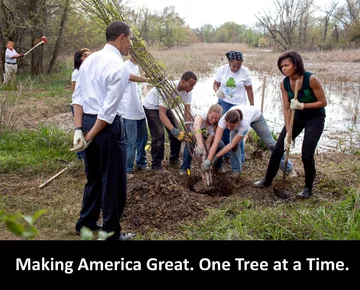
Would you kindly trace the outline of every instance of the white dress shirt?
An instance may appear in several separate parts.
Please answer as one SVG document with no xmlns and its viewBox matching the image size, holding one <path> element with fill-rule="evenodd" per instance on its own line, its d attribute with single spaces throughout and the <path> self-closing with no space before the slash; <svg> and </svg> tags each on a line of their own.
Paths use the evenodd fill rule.
<svg viewBox="0 0 360 290">
<path fill-rule="evenodd" d="M 129 71 L 125 66 L 120 52 L 112 45 L 106 44 L 102 50 L 93 53 L 84 60 L 79 70 L 76 87 L 72 97 L 72 105 L 76 104 L 83 107 L 83 112 L 87 114 L 97 115 L 97 118 L 111 124 L 116 115 L 122 116 L 124 113 L 124 109 L 121 103 L 130 75 Z"/>
<path fill-rule="evenodd" d="M 133 82 L 134 81 L 129 81 L 125 91 L 124 96 L 122 100 L 122 104 L 124 107 L 125 112 L 123 118 L 130 120 L 141 120 L 146 117 L 141 99 L 142 95 L 141 88 L 141 83 Z M 123 63 L 128 69 L 131 74 L 138 76 L 140 75 L 139 67 L 131 61 L 128 60 Z"/>
</svg>

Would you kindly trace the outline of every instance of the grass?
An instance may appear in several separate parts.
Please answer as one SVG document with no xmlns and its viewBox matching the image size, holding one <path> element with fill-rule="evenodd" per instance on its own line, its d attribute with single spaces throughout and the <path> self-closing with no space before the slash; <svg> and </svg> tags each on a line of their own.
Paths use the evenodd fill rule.
<svg viewBox="0 0 360 290">
<path fill-rule="evenodd" d="M 171 49 L 159 50 L 150 48 L 149 51 L 156 60 L 160 60 L 165 64 L 166 70 L 171 77 L 175 79 L 179 78 L 185 71 L 194 71 L 198 77 L 205 77 L 213 74 L 213 69 L 220 63 L 226 63 L 228 62 L 226 58 L 225 53 L 231 50 L 239 50 L 243 52 L 252 52 L 251 48 L 244 44 L 216 43 L 211 45 L 204 43 L 200 43 L 196 44 L 193 44 L 189 46 Z"/>
<path fill-rule="evenodd" d="M 69 151 L 69 146 L 71 143 L 71 136 L 53 126 L 47 126 L 43 125 L 37 130 L 5 131 L 1 133 L 0 146 L 0 173 L 15 173 L 24 170 L 28 170 L 34 173 L 45 170 L 53 170 L 57 168 L 57 166 L 54 167 L 53 162 L 56 158 L 66 160 L 70 160 L 74 158 L 73 153 Z"/>
<path fill-rule="evenodd" d="M 349 190 L 341 201 L 318 204 L 314 204 L 311 200 L 298 204 L 281 204 L 277 206 L 265 206 L 252 204 L 250 200 L 237 200 L 223 206 L 223 209 L 213 209 L 209 211 L 209 217 L 198 223 L 187 223 L 182 228 L 183 235 L 176 237 L 180 239 L 201 240 L 356 240 L 360 239 L 360 214 L 358 201 L 360 193 L 353 190 Z"/>
</svg>

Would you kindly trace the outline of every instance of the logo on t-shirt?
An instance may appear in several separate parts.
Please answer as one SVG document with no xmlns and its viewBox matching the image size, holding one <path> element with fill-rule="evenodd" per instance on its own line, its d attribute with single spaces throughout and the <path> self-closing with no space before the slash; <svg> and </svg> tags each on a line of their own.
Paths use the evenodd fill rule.
<svg viewBox="0 0 360 290">
<path fill-rule="evenodd" d="M 230 77 L 226 83 L 226 87 L 231 88 L 236 88 L 235 79 L 232 77 Z M 230 95 L 231 99 L 233 96 L 232 91 L 233 90 L 229 89 L 229 92 L 226 92 Z"/>
</svg>

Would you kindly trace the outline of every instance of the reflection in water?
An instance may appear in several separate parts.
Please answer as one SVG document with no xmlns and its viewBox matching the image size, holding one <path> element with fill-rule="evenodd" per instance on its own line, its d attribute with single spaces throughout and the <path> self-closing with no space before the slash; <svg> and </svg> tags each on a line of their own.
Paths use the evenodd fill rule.
<svg viewBox="0 0 360 290">
<path fill-rule="evenodd" d="M 329 85 L 323 84 L 328 103 L 326 110 L 325 128 L 318 145 L 318 152 L 333 150 L 337 151 L 354 145 L 360 146 L 359 139 L 360 117 L 357 117 L 359 108 L 360 89 L 359 84 L 353 83 L 331 84 Z M 269 126 L 270 130 L 272 130 L 278 135 L 282 129 L 284 122 L 282 104 L 282 99 L 280 91 L 280 83 L 284 77 L 280 76 L 267 76 L 266 82 L 263 112 L 265 118 Z M 213 85 L 214 77 L 199 80 L 193 90 L 193 97 L 192 110 L 195 112 L 200 109 L 207 108 L 218 101 L 213 90 Z M 261 109 L 261 103 L 263 76 L 256 73 L 252 72 L 253 88 L 254 92 L 255 106 Z M 303 139 L 303 133 L 296 138 L 294 147 L 291 152 L 301 152 L 301 147 Z"/>
</svg>

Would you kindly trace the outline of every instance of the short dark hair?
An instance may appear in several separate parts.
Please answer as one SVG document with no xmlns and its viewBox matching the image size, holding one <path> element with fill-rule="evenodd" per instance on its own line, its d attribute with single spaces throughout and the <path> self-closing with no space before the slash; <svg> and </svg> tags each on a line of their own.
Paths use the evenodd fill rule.
<svg viewBox="0 0 360 290">
<path fill-rule="evenodd" d="M 302 75 L 304 75 L 305 71 L 305 70 L 302 58 L 298 52 L 291 50 L 287 51 L 286 51 L 279 56 L 277 63 L 278 68 L 281 72 L 283 74 L 281 67 L 281 63 L 283 60 L 288 58 L 294 64 L 296 73 L 301 76 Z"/>
<path fill-rule="evenodd" d="M 107 42 L 114 41 L 122 34 L 123 34 L 127 37 L 131 32 L 131 29 L 129 25 L 124 22 L 120 21 L 121 20 L 117 20 L 112 22 L 107 26 L 106 31 L 106 40 Z"/>
<path fill-rule="evenodd" d="M 181 80 L 188 81 L 189 79 L 193 79 L 197 81 L 197 77 L 196 76 L 193 72 L 189 71 L 187 71 L 182 75 Z"/>
<path fill-rule="evenodd" d="M 241 121 L 243 118 L 243 114 L 241 110 L 237 109 L 233 110 L 231 110 L 226 113 L 225 117 L 225 121 L 228 122 L 232 124 L 234 124 Z"/>
</svg>

